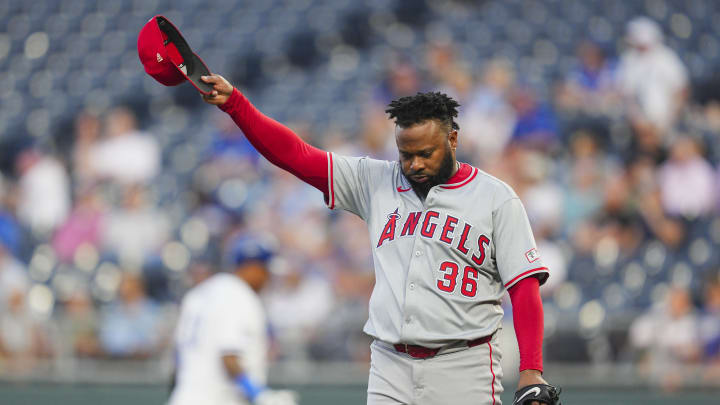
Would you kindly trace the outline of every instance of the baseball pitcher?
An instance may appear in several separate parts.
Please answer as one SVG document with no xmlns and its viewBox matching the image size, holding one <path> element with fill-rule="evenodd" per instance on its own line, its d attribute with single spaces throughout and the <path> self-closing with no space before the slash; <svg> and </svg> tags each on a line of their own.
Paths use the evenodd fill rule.
<svg viewBox="0 0 720 405">
<path fill-rule="evenodd" d="M 216 105 L 231 116 L 252 144 L 266 159 L 321 191 L 330 209 L 341 208 L 357 215 L 367 223 L 372 246 L 376 283 L 369 302 L 369 318 L 363 330 L 373 338 L 367 401 L 368 405 L 393 404 L 500 404 L 501 378 L 498 332 L 503 314 L 500 301 L 506 289 L 511 297 L 514 323 L 520 352 L 520 376 L 514 404 L 559 404 L 559 390 L 542 379 L 543 310 L 538 288 L 550 275 L 538 252 L 523 205 L 510 186 L 476 168 L 456 160 L 459 126 L 454 122 L 459 104 L 443 93 L 422 93 L 392 101 L 386 111 L 395 122 L 399 161 L 393 162 L 337 155 L 308 145 L 288 128 L 262 114 L 224 78 L 212 73 L 192 50 L 174 25 L 165 16 L 155 16 L 146 23 L 138 38 L 138 55 L 147 73 L 166 86 L 190 81 L 209 104 Z M 240 373 L 235 378 L 250 398 L 254 398 L 254 385 Z M 192 403 L 220 403 L 212 400 Z"/>
<path fill-rule="evenodd" d="M 286 127 L 262 114 L 236 89 L 220 75 L 207 75 L 200 79 L 214 88 L 202 98 L 229 114 L 258 151 L 274 164 L 290 172 L 322 192 L 329 209 L 341 208 L 359 216 L 367 223 L 373 249 L 376 283 L 369 302 L 369 318 L 363 330 L 373 337 L 367 404 L 499 404 L 502 388 L 497 334 L 503 314 L 500 302 L 505 289 L 509 291 L 521 358 L 519 383 L 515 404 L 558 404 L 558 390 L 542 378 L 542 350 L 543 316 L 539 287 L 550 275 L 537 250 L 523 205 L 509 185 L 476 168 L 455 160 L 459 127 L 454 121 L 459 103 L 442 93 L 421 93 L 393 101 L 386 111 L 395 122 L 399 161 L 393 162 L 338 155 L 309 146 Z"/>
</svg>

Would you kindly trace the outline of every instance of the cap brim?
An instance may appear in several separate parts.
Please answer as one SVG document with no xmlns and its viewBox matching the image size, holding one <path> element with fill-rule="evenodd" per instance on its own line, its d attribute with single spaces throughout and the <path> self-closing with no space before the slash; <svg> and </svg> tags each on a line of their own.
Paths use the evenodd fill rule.
<svg viewBox="0 0 720 405">
<path fill-rule="evenodd" d="M 187 75 L 182 69 L 177 68 L 193 86 L 201 93 L 205 95 L 209 94 L 214 90 L 211 84 L 206 83 L 201 80 L 201 76 L 211 75 L 211 73 L 209 69 L 204 62 L 199 56 L 192 52 L 192 56 L 194 69 L 191 75 Z"/>
</svg>

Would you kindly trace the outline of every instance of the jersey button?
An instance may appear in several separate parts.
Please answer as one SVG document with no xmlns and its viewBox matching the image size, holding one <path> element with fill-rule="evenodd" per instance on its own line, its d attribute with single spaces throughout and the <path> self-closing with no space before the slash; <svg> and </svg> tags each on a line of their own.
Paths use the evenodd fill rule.
<svg viewBox="0 0 720 405">
<path fill-rule="evenodd" d="M 415 288 L 415 284 L 414 283 L 410 283 L 409 285 L 409 289 L 412 290 L 416 289 Z"/>
<path fill-rule="evenodd" d="M 412 322 L 412 317 L 408 316 L 405 320 L 406 323 L 408 324 Z"/>
<path fill-rule="evenodd" d="M 422 251 L 416 251 L 415 254 L 415 256 L 419 256 L 418 257 L 422 255 L 423 254 Z"/>
</svg>

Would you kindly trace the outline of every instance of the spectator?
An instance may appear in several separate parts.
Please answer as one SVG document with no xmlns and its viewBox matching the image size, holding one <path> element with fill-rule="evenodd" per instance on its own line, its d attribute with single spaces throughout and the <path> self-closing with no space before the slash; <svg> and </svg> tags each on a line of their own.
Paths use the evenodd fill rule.
<svg viewBox="0 0 720 405">
<path fill-rule="evenodd" d="M 645 237 L 641 223 L 636 216 L 628 215 L 624 213 L 607 213 L 595 219 L 595 225 L 598 231 L 596 235 L 597 239 L 594 243 L 595 253 L 595 262 L 605 267 L 611 266 L 616 264 L 621 265 L 633 260 L 636 256 L 638 250 Z M 609 245 L 613 247 L 608 249 Z"/>
<path fill-rule="evenodd" d="M 583 41 L 577 48 L 576 56 L 577 64 L 568 74 L 561 86 L 557 100 L 560 108 L 567 111 L 593 115 L 603 114 L 608 115 L 614 107 L 613 105 L 616 98 L 615 80 L 616 68 L 615 64 L 607 58 L 605 51 L 597 44 L 591 41 Z"/>
<path fill-rule="evenodd" d="M 367 308 L 365 304 L 371 293 L 374 282 L 373 274 L 365 269 L 356 269 L 348 267 L 341 259 L 335 263 L 332 280 L 333 288 L 336 298 L 332 309 L 332 313 L 323 324 L 323 327 L 316 330 L 310 346 L 311 357 L 316 360 L 326 360 L 369 361 L 370 351 L 368 347 L 369 337 L 362 332 L 362 326 L 367 319 Z"/>
<path fill-rule="evenodd" d="M 528 146 L 547 151 L 553 147 L 557 139 L 557 120 L 554 112 L 549 104 L 540 100 L 535 92 L 529 88 L 517 88 L 510 94 L 510 102 L 514 109 L 517 119 L 512 134 L 512 141 Z"/>
<path fill-rule="evenodd" d="M 22 245 L 22 230 L 17 220 L 12 213 L 3 209 L 0 204 L 0 245 L 3 245 L 9 252 L 11 254 L 16 256 L 20 254 Z"/>
<path fill-rule="evenodd" d="M 662 133 L 673 126 L 687 99 L 688 89 L 688 81 L 686 68 L 673 50 L 664 45 L 661 29 L 658 24 L 646 17 L 639 17 L 630 21 L 627 26 L 627 40 L 629 48 L 622 54 L 618 69 L 618 84 L 630 111 L 630 119 L 635 127 L 649 126 Z"/>
<path fill-rule="evenodd" d="M 348 142 L 346 134 L 338 131 L 328 131 L 323 138 L 322 147 L 335 153 L 349 154 L 350 153 L 360 156 L 369 156 L 378 159 L 384 159 L 393 160 L 397 159 L 397 149 L 395 145 L 395 127 L 386 117 L 384 110 L 377 109 L 372 111 L 367 111 L 362 124 L 362 128 L 360 132 L 360 139 Z"/>
<path fill-rule="evenodd" d="M 0 247 L 9 250 L 11 254 L 16 255 L 20 253 L 22 238 L 22 231 L 18 222 L 14 215 L 12 206 L 16 205 L 11 191 L 9 194 L 1 172 L 0 172 Z"/>
<path fill-rule="evenodd" d="M 30 282 L 25 266 L 20 261 L 15 258 L 4 244 L 0 243 L 0 312 L 4 311 L 6 303 L 8 302 L 12 293 L 16 291 L 25 291 L 29 288 Z"/>
<path fill-rule="evenodd" d="M 79 247 L 85 244 L 92 246 L 96 248 L 100 247 L 101 239 L 102 222 L 105 212 L 104 203 L 96 189 L 79 189 L 77 200 L 72 212 L 67 219 L 58 229 L 53 238 L 53 246 L 60 260 L 66 263 L 70 263 L 74 258 L 75 253 Z"/>
<path fill-rule="evenodd" d="M 617 175 L 611 177 L 606 184 L 604 197 L 603 208 L 606 213 L 613 216 L 631 217 L 641 219 L 647 232 L 646 236 L 656 238 L 669 247 L 676 248 L 685 241 L 686 234 L 685 223 L 679 219 L 667 215 L 663 209 L 659 189 L 655 161 L 652 157 L 645 155 L 639 155 L 626 164 L 625 170 Z"/>
<path fill-rule="evenodd" d="M 72 172 L 73 178 L 79 186 L 83 186 L 94 181 L 96 177 L 91 159 L 93 148 L 96 146 L 100 139 L 102 122 L 93 112 L 85 111 L 80 114 L 75 118 L 74 133 L 74 141 L 72 153 Z"/>
<path fill-rule="evenodd" d="M 31 229 L 36 236 L 45 237 L 65 220 L 69 212 L 71 204 L 69 179 L 66 170 L 58 160 L 35 147 L 31 147 L 20 153 L 16 161 L 16 169 L 19 177 L 18 186 L 17 217 L 24 225 Z"/>
<path fill-rule="evenodd" d="M 157 353 L 162 339 L 160 328 L 161 323 L 159 307 L 146 296 L 143 280 L 137 275 L 125 273 L 119 288 L 117 299 L 106 307 L 101 313 L 99 335 L 101 347 L 105 354 L 112 357 L 137 358 L 146 358 Z"/>
<path fill-rule="evenodd" d="M 377 158 L 394 153 L 394 127 L 388 119 L 385 111 L 388 103 L 398 97 L 412 95 L 420 90 L 421 83 L 420 76 L 415 66 L 408 61 L 403 61 L 394 56 L 389 63 L 381 81 L 372 92 L 367 103 L 364 107 L 362 136 L 370 152 L 379 152 L 378 156 L 374 154 L 372 156 Z M 328 150 L 338 151 L 337 147 Z"/>
<path fill-rule="evenodd" d="M 720 273 L 715 273 L 713 277 L 709 278 L 704 286 L 703 309 L 700 322 L 700 337 L 703 348 L 703 358 L 707 361 L 720 366 Z"/>
<path fill-rule="evenodd" d="M 564 193 L 564 200 L 563 221 L 566 235 L 572 235 L 580 223 L 596 216 L 602 208 L 602 200 L 605 184 L 615 171 L 593 134 L 583 131 L 576 131 L 570 138 L 570 155 L 568 160 L 564 165 L 561 171 Z"/>
<path fill-rule="evenodd" d="M 474 85 L 471 73 L 467 67 L 457 56 L 457 52 L 451 43 L 442 39 L 428 45 L 425 58 L 433 88 L 447 94 L 464 106 L 472 96 L 474 91 Z"/>
<path fill-rule="evenodd" d="M 516 168 L 516 175 L 512 185 L 522 200 L 533 228 L 533 233 L 539 238 L 554 236 L 562 224 L 562 215 L 565 210 L 563 204 L 563 191 L 556 182 L 549 178 L 554 167 L 553 162 L 548 156 L 535 150 L 520 148 L 516 148 L 512 155 L 513 159 L 512 165 Z"/>
<path fill-rule="evenodd" d="M 502 59 L 490 60 L 484 69 L 480 85 L 474 92 L 458 118 L 458 122 L 461 128 L 459 140 L 464 146 L 460 152 L 468 154 L 462 158 L 471 163 L 485 167 L 492 166 L 495 160 L 499 158 L 509 141 L 516 123 L 516 112 L 508 101 L 508 96 L 515 83 L 515 72 L 514 67 L 509 61 Z"/>
<path fill-rule="evenodd" d="M 107 179 L 124 184 L 141 183 L 146 184 L 156 176 L 160 169 L 160 149 L 155 139 L 150 135 L 138 130 L 136 118 L 131 110 L 119 106 L 110 112 L 105 123 L 105 137 L 99 142 L 94 145 L 90 151 L 89 161 L 90 171 L 101 179 Z"/>
<path fill-rule="evenodd" d="M 330 268 L 337 269 L 345 268 L 354 270 L 351 272 L 363 274 L 370 279 L 370 284 L 374 283 L 374 274 L 372 264 L 371 244 L 367 229 L 364 222 L 360 219 L 353 216 L 340 216 L 330 223 L 330 228 L 328 232 L 328 237 L 333 243 L 332 259 L 339 261 L 337 266 L 334 265 Z M 367 291 L 369 297 L 371 287 Z"/>
<path fill-rule="evenodd" d="M 214 169 L 221 179 L 232 177 L 238 177 L 245 178 L 251 176 L 257 171 L 257 167 L 260 160 L 260 155 L 247 140 L 242 132 L 226 114 L 219 114 L 214 117 L 215 119 L 217 130 L 213 135 L 213 140 L 205 154 L 205 159 L 210 166 Z"/>
<path fill-rule="evenodd" d="M 421 83 L 419 75 L 415 66 L 408 61 L 395 60 L 390 63 L 384 78 L 380 85 L 375 90 L 373 100 L 377 107 L 383 110 L 388 103 L 398 97 L 412 95 L 419 91 L 421 87 Z"/>
<path fill-rule="evenodd" d="M 659 380 L 665 390 L 675 390 L 682 384 L 683 372 L 682 366 L 693 364 L 699 359 L 700 352 L 698 331 L 699 321 L 692 303 L 689 290 L 678 285 L 670 288 L 662 304 L 651 310 L 634 321 L 630 329 L 630 340 L 632 347 L 640 353 L 640 359 L 649 375 Z"/>
<path fill-rule="evenodd" d="M 455 75 L 461 70 L 464 70 L 462 65 L 458 59 L 456 50 L 448 39 L 440 39 L 432 42 L 426 45 L 425 58 L 425 65 L 428 71 L 430 81 L 433 87 L 437 88 L 447 86 L 453 83 Z M 457 94 L 450 95 L 454 98 Z"/>
<path fill-rule="evenodd" d="M 690 219 L 709 214 L 714 208 L 716 199 L 715 180 L 715 174 L 711 165 L 703 158 L 700 146 L 696 140 L 687 136 L 682 136 L 673 143 L 668 160 L 659 167 L 659 183 L 662 206 L 666 213 L 673 216 L 680 216 Z M 691 194 L 693 198 L 688 198 Z"/>
<path fill-rule="evenodd" d="M 330 284 L 324 276 L 320 274 L 309 275 L 296 268 L 291 268 L 287 273 L 279 277 L 278 283 L 265 296 L 268 318 L 274 330 L 280 345 L 281 355 L 287 358 L 296 358 L 307 353 L 308 345 L 313 336 L 322 326 L 333 309 L 334 303 L 333 291 Z M 293 308 L 292 312 L 287 310 Z"/>
<path fill-rule="evenodd" d="M 26 286 L 18 286 L 10 289 L 8 294 L 4 296 L 5 302 L 2 303 L 4 308 L 0 314 L 0 358 L 5 358 L 8 368 L 14 372 L 24 373 L 30 371 L 35 365 L 39 358 L 50 354 L 49 342 L 38 319 L 33 316 L 27 303 L 28 295 Z"/>
<path fill-rule="evenodd" d="M 248 219 L 248 224 L 251 229 L 258 232 L 270 229 L 274 229 L 274 235 L 285 249 L 288 254 L 298 254 L 306 258 L 320 259 L 327 254 L 330 242 L 326 233 L 328 219 L 321 195 L 315 190 L 297 182 L 293 175 L 279 169 L 272 169 L 272 178 L 269 182 L 270 186 L 265 194 L 269 202 L 263 202 L 256 205 L 253 211 L 254 215 Z M 293 232 L 298 229 L 304 229 L 303 233 Z"/>
<path fill-rule="evenodd" d="M 111 209 L 103 222 L 102 233 L 102 240 L 104 249 L 107 253 L 116 254 L 122 262 L 139 266 L 151 255 L 159 252 L 161 247 L 167 240 L 169 236 L 170 226 L 169 220 L 165 214 L 152 206 L 148 198 L 148 190 L 141 186 L 137 185 L 126 188 L 121 207 Z"/>
<path fill-rule="evenodd" d="M 68 337 L 73 353 L 76 357 L 92 357 L 97 356 L 101 353 L 98 337 L 99 320 L 96 310 L 88 294 L 88 291 L 84 289 L 78 289 L 65 301 L 64 314 L 61 325 L 64 335 Z"/>
</svg>

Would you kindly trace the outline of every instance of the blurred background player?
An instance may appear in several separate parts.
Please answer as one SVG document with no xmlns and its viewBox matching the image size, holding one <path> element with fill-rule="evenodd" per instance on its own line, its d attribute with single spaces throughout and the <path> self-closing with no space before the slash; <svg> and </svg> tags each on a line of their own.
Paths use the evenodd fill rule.
<svg viewBox="0 0 720 405">
<path fill-rule="evenodd" d="M 268 344 L 266 317 L 258 293 L 266 284 L 271 276 L 268 266 L 273 254 L 268 242 L 248 237 L 239 237 L 231 248 L 231 271 L 210 276 L 188 291 L 182 302 L 180 315 L 175 335 L 176 355 L 176 370 L 173 390 L 169 401 L 169 405 L 200 404 L 225 404 L 292 405 L 296 404 L 295 393 L 266 389 Z"/>
</svg>

